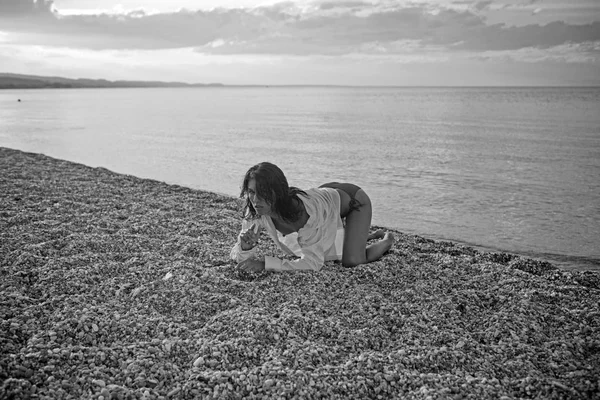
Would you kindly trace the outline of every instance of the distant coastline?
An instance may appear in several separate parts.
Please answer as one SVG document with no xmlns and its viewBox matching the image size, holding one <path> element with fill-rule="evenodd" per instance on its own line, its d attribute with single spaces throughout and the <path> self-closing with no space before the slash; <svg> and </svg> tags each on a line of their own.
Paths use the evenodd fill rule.
<svg viewBox="0 0 600 400">
<path fill-rule="evenodd" d="M 218 83 L 195 83 L 193 84 L 181 82 L 143 81 L 133 81 L 125 80 L 111 81 L 103 79 L 72 79 L 60 77 L 41 76 L 6 73 L 0 73 L 0 89 L 30 89 L 53 88 L 142 88 L 146 87 L 150 88 L 163 87 L 220 87 L 225 85 Z"/>
<path fill-rule="evenodd" d="M 408 86 L 386 85 L 350 85 L 328 84 L 236 84 L 210 83 L 194 83 L 178 82 L 121 80 L 111 81 L 104 79 L 92 79 L 82 78 L 74 79 L 61 77 L 30 75 L 0 72 L 0 89 L 33 89 L 80 88 L 183 88 L 222 87 L 253 88 L 257 87 L 266 88 L 289 88 L 298 87 L 302 88 L 313 87 L 344 88 L 425 88 L 429 89 L 442 88 L 470 89 L 495 88 L 500 89 L 523 88 L 529 89 L 534 88 L 578 88 L 599 89 L 600 86 L 574 86 L 570 85 L 550 86 L 488 86 L 484 85 L 462 86 L 412 85 Z"/>
</svg>

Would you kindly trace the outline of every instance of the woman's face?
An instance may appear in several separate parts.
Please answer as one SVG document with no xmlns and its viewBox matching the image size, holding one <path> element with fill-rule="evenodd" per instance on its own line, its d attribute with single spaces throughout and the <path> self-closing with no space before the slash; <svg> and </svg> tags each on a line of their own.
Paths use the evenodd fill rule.
<svg viewBox="0 0 600 400">
<path fill-rule="evenodd" d="M 248 197 L 252 204 L 258 215 L 271 215 L 271 208 L 269 204 L 257 195 L 256 188 L 256 182 L 254 178 L 253 178 L 248 181 L 248 187 L 247 194 L 248 192 Z"/>
</svg>

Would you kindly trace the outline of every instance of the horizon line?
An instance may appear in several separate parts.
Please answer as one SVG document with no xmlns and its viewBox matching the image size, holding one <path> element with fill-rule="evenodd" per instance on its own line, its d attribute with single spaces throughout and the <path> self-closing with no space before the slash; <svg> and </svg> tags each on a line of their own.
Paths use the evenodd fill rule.
<svg viewBox="0 0 600 400">
<path fill-rule="evenodd" d="M 93 86 L 69 87 L 16 87 L 4 88 L 0 87 L 0 90 L 65 90 L 88 89 L 179 89 L 184 90 L 201 89 L 253 88 L 331 88 L 364 89 L 372 88 L 377 89 L 465 89 L 534 89 L 542 89 L 546 88 L 565 89 L 571 88 L 576 89 L 600 89 L 600 85 L 589 86 L 577 85 L 348 85 L 326 84 L 219 84 L 217 85 L 189 84 L 189 86 L 180 86 L 176 85 L 172 86 L 154 86 L 150 85 L 146 86 L 115 86 L 97 87 Z"/>
</svg>

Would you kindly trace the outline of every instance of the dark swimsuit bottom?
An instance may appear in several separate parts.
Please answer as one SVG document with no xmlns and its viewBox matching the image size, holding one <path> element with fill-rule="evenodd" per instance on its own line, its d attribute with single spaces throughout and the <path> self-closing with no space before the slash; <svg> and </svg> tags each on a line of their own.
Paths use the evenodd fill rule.
<svg viewBox="0 0 600 400">
<path fill-rule="evenodd" d="M 349 183 L 329 182 L 331 183 L 326 183 L 320 186 L 320 188 L 330 188 L 343 190 L 345 192 L 350 196 L 349 210 L 347 216 L 350 212 L 355 211 L 360 211 L 359 209 L 362 204 L 355 198 L 356 194 L 361 188 L 353 184 Z"/>
</svg>

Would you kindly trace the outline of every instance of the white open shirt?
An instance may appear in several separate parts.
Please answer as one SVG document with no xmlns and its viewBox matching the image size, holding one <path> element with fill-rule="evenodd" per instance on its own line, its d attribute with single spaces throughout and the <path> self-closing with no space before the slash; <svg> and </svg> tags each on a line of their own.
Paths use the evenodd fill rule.
<svg viewBox="0 0 600 400">
<path fill-rule="evenodd" d="M 340 215 L 340 196 L 336 189 L 330 188 L 315 188 L 306 191 L 306 196 L 298 193 L 298 196 L 303 202 L 309 217 L 305 225 L 298 231 L 284 236 L 276 230 L 272 220 L 269 216 L 261 216 L 256 219 L 242 219 L 242 231 L 248 230 L 252 224 L 256 224 L 255 231 L 264 228 L 271 238 L 281 250 L 290 255 L 294 255 L 301 258 L 293 260 L 284 260 L 269 256 L 265 256 L 265 269 L 273 271 L 300 270 L 321 270 L 325 261 L 334 260 L 341 260 L 344 237 L 344 227 Z M 238 262 L 251 258 L 256 258 L 256 248 L 246 251 L 242 250 L 239 238 L 231 250 L 230 257 Z"/>
</svg>

